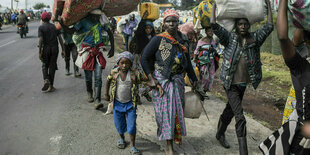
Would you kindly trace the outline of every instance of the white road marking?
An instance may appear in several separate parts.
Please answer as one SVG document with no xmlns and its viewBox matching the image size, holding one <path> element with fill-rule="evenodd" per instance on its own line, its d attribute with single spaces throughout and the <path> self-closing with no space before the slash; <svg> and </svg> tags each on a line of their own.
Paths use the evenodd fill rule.
<svg viewBox="0 0 310 155">
<path fill-rule="evenodd" d="M 13 43 L 17 41 L 15 40 L 13 40 L 9 42 L 2 45 L 0 45 L 0 48 Z"/>
<path fill-rule="evenodd" d="M 58 155 L 58 154 L 60 150 L 60 145 L 59 147 L 60 141 L 62 137 L 61 135 L 57 135 L 50 138 L 50 146 L 48 154 L 51 155 Z"/>
</svg>

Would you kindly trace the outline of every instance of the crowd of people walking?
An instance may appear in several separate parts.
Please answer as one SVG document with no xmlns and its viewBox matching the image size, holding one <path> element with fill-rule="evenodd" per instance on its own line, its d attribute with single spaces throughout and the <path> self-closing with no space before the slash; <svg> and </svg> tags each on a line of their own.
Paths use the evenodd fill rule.
<svg viewBox="0 0 310 155">
<path fill-rule="evenodd" d="M 137 106 L 141 104 L 141 97 L 145 97 L 148 101 L 153 103 L 156 122 L 158 139 L 166 141 L 165 155 L 173 155 L 173 143 L 182 144 L 182 137 L 187 135 L 183 110 L 185 93 L 185 73 L 189 77 L 193 90 L 208 100 L 207 93 L 212 90 L 216 70 L 221 67 L 219 74 L 221 82 L 226 93 L 228 102 L 219 119 L 215 137 L 224 148 L 230 148 L 229 140 L 225 136 L 225 132 L 233 117 L 236 121 L 235 128 L 239 146 L 239 154 L 248 155 L 246 121 L 243 112 L 242 102 L 247 86 L 252 85 L 255 90 L 262 80 L 262 72 L 260 56 L 260 48 L 274 28 L 270 1 L 266 0 L 267 12 L 267 23 L 254 32 L 250 32 L 251 22 L 246 18 L 235 18 L 233 31 L 229 31 L 217 23 L 216 12 L 217 6 L 214 1 L 211 15 L 210 26 L 204 27 L 206 36 L 191 40 L 178 29 L 180 17 L 177 11 L 170 9 L 166 10 L 163 15 L 163 32 L 155 34 L 153 21 L 147 19 L 148 14 L 147 10 L 142 16 L 142 20 L 138 23 L 133 13 L 126 21 L 123 32 L 123 37 L 125 41 L 125 50 L 118 54 L 116 63 L 107 77 L 103 99 L 109 102 L 109 108 L 107 113 L 113 113 L 115 127 L 120 136 L 116 146 L 121 149 L 126 148 L 124 132 L 128 132 L 130 140 L 130 150 L 132 154 L 141 154 L 135 144 L 136 133 Z M 108 33 L 111 47 L 107 55 L 109 59 L 114 56 L 114 34 L 116 21 L 111 19 L 114 25 L 110 26 L 100 23 L 101 10 L 95 9 L 86 17 L 70 27 L 65 26 L 60 19 L 59 23 L 62 27 L 61 31 L 56 30 L 55 26 L 50 23 L 51 16 L 46 12 L 42 13 L 41 18 L 43 22 L 38 31 L 39 39 L 39 57 L 42 62 L 43 84 L 42 92 L 55 92 L 54 84 L 55 80 L 55 73 L 57 69 L 58 45 L 60 44 L 62 50 L 61 54 L 65 61 L 65 75 L 70 75 L 70 55 L 72 56 L 74 77 L 81 77 L 79 68 L 83 70 L 86 87 L 87 102 L 94 103 L 94 108 L 98 110 L 105 106 L 101 101 L 102 81 L 102 75 L 107 62 L 103 54 L 105 47 L 102 32 Z M 277 135 L 273 133 L 274 139 L 270 137 L 259 146 L 264 154 L 276 154 L 280 150 L 286 154 L 292 153 L 301 155 L 310 154 L 309 124 L 310 114 L 310 84 L 308 79 L 310 78 L 309 45 L 310 35 L 309 31 L 299 29 L 292 41 L 288 37 L 287 0 L 282 0 L 280 4 L 277 22 L 277 30 L 283 57 L 290 70 L 297 100 L 295 117 L 290 117 L 287 122 L 289 126 L 285 123 Z M 221 56 L 217 50 L 220 45 L 224 46 L 221 66 L 219 60 Z M 135 49 L 129 52 L 131 41 L 135 42 Z M 199 73 L 197 77 L 194 71 L 194 67 L 198 67 Z M 301 55 L 299 46 L 306 50 Z M 291 125 L 292 121 L 296 121 L 295 126 Z M 137 25 L 137 31 L 133 30 Z M 218 39 L 214 39 L 214 33 Z M 293 126 L 295 130 L 290 130 Z M 286 133 L 291 133 L 288 137 Z"/>
</svg>

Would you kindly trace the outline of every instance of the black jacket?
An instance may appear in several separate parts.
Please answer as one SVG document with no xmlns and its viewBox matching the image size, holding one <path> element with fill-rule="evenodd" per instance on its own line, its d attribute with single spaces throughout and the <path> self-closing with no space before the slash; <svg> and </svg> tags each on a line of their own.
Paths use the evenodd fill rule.
<svg viewBox="0 0 310 155">
<path fill-rule="evenodd" d="M 143 50 L 150 41 L 151 39 L 148 38 L 145 32 L 145 20 L 141 20 L 136 31 L 135 30 L 136 46 L 135 53 L 138 54 L 142 54 L 142 52 Z M 151 34 L 152 38 L 153 37 L 155 36 L 155 32 L 153 27 L 153 30 Z"/>
</svg>

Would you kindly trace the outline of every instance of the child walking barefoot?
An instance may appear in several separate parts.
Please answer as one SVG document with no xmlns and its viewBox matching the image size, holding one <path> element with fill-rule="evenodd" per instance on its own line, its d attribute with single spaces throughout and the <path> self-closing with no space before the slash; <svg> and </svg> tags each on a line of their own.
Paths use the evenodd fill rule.
<svg viewBox="0 0 310 155">
<path fill-rule="evenodd" d="M 125 148 L 125 138 L 124 134 L 126 130 L 129 135 L 130 139 L 130 144 L 131 148 L 130 150 L 131 154 L 140 154 L 140 152 L 136 149 L 135 145 L 136 129 L 136 120 L 137 116 L 136 112 L 138 100 L 139 100 L 138 95 L 138 86 L 141 82 L 143 80 L 141 74 L 137 71 L 132 69 L 133 56 L 130 52 L 127 51 L 120 53 L 117 59 L 117 67 L 113 69 L 107 79 L 106 85 L 106 89 L 105 93 L 104 98 L 107 101 L 113 102 L 113 113 L 114 121 L 116 129 L 120 135 L 121 138 L 118 140 L 117 145 L 118 148 L 123 149 Z M 111 92 L 109 95 L 110 89 L 111 85 Z"/>
</svg>

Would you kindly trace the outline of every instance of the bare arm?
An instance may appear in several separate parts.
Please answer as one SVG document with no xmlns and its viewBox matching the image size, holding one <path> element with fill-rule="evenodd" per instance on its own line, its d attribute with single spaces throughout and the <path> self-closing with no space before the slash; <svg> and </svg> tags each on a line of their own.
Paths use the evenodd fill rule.
<svg viewBox="0 0 310 155">
<path fill-rule="evenodd" d="M 280 42 L 280 46 L 282 51 L 282 55 L 284 59 L 288 59 L 292 58 L 295 54 L 294 45 L 293 47 L 293 42 L 289 39 L 288 34 L 288 26 L 287 7 L 287 0 L 281 0 L 279 6 L 277 22 L 277 32 L 278 38 Z"/>
<path fill-rule="evenodd" d="M 215 1 L 212 9 L 211 18 L 210 20 L 211 24 L 215 24 L 216 22 L 216 4 Z"/>
<path fill-rule="evenodd" d="M 302 44 L 304 39 L 303 38 L 303 30 L 298 28 L 297 27 L 294 33 L 293 39 L 292 39 L 294 46 L 297 46 L 301 44 L 301 42 Z"/>
<path fill-rule="evenodd" d="M 63 39 L 62 38 L 60 33 L 58 36 L 57 36 L 62 49 L 62 54 L 61 52 L 63 59 L 65 56 L 65 51 Z"/>
<path fill-rule="evenodd" d="M 271 5 L 269 0 L 264 0 L 266 1 L 267 9 L 267 13 L 268 11 L 267 16 L 267 22 L 269 23 L 273 23 L 272 13 L 271 9 Z"/>
<path fill-rule="evenodd" d="M 110 87 L 112 79 L 110 78 L 108 78 L 106 82 L 105 91 L 104 99 L 107 101 L 110 101 L 110 94 L 109 96 Z"/>
</svg>

